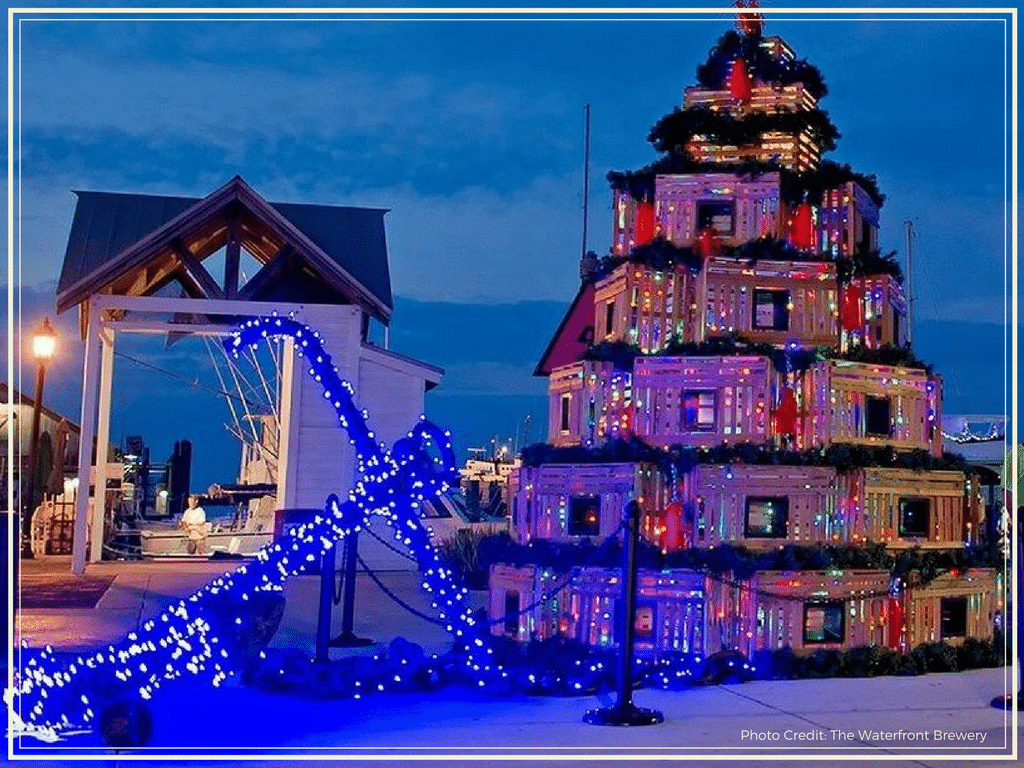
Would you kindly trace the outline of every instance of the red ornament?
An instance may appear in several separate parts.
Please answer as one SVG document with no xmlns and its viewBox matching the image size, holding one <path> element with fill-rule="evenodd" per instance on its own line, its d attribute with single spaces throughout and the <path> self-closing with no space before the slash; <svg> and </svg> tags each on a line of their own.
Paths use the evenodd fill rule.
<svg viewBox="0 0 1024 768">
<path fill-rule="evenodd" d="M 682 525 L 683 507 L 679 502 L 673 502 L 666 507 L 665 512 L 665 520 L 664 547 L 669 550 L 676 550 L 685 546 L 685 538 Z"/>
<path fill-rule="evenodd" d="M 635 245 L 643 245 L 651 241 L 655 237 L 656 224 L 655 209 L 653 204 L 645 199 L 639 203 L 636 220 L 636 224 Z"/>
<path fill-rule="evenodd" d="M 746 103 L 750 101 L 752 97 L 752 89 L 750 79 L 746 69 L 746 65 L 743 58 L 739 57 L 733 61 L 729 79 L 729 86 L 730 94 L 733 98 L 742 103 Z"/>
<path fill-rule="evenodd" d="M 865 322 L 863 296 L 863 290 L 859 285 L 852 283 L 847 285 L 843 292 L 840 316 L 843 330 L 854 332 L 863 332 Z"/>
<path fill-rule="evenodd" d="M 782 391 L 778 408 L 774 414 L 775 432 L 780 435 L 792 435 L 796 433 L 797 411 L 797 405 L 794 391 L 790 388 L 786 386 Z"/>
<path fill-rule="evenodd" d="M 903 628 L 905 619 L 902 598 L 898 597 L 890 597 L 888 603 L 888 647 L 899 650 L 902 646 L 902 640 Z"/>
<path fill-rule="evenodd" d="M 720 243 L 715 233 L 712 229 L 708 228 L 700 232 L 697 243 L 697 250 L 704 259 L 720 254 Z"/>
<path fill-rule="evenodd" d="M 792 219 L 790 235 L 790 241 L 793 246 L 803 250 L 812 250 L 815 246 L 815 238 L 813 209 L 809 203 L 803 202 L 798 205 Z"/>
</svg>

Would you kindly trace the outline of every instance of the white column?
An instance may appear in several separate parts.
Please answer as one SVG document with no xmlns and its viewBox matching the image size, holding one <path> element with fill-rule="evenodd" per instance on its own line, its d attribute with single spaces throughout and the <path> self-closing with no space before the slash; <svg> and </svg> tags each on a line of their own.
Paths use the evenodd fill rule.
<svg viewBox="0 0 1024 768">
<path fill-rule="evenodd" d="M 290 459 L 296 448 L 297 430 L 300 420 L 294 412 L 297 403 L 295 389 L 296 378 L 301 384 L 301 369 L 297 369 L 297 362 L 293 344 L 288 339 L 282 344 L 281 353 L 280 390 L 277 477 L 277 509 L 295 508 L 295 477 L 298 467 L 292 467 Z"/>
<path fill-rule="evenodd" d="M 96 434 L 95 493 L 91 518 L 89 562 L 98 562 L 102 560 L 102 550 L 105 519 L 105 506 L 106 496 L 109 434 L 113 367 L 116 332 L 110 327 L 100 330 L 101 355 L 99 379 L 99 399 Z"/>
<path fill-rule="evenodd" d="M 72 562 L 72 572 L 79 575 L 84 573 L 86 561 L 88 514 L 92 446 L 95 433 L 96 400 L 98 391 L 99 343 L 99 311 L 94 301 L 91 306 L 85 341 L 82 406 L 81 407 L 78 476 L 79 484 L 76 498 Z"/>
</svg>

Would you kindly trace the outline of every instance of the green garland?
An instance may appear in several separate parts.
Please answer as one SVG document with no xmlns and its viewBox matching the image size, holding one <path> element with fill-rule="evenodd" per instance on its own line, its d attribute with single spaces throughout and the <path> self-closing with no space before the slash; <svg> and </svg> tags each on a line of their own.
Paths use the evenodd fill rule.
<svg viewBox="0 0 1024 768">
<path fill-rule="evenodd" d="M 855 277 L 889 274 L 902 284 L 903 275 L 894 250 L 884 255 L 877 249 L 870 251 L 857 251 L 852 256 L 835 258 L 826 253 L 797 249 L 785 240 L 772 237 L 762 237 L 734 246 L 720 245 L 720 257 L 730 257 L 752 265 L 762 260 L 790 262 L 835 262 L 837 266 L 837 280 L 845 284 Z M 691 246 L 679 247 L 660 236 L 646 244 L 634 247 L 626 256 L 610 255 L 598 259 L 598 267 L 587 279 L 596 282 L 609 274 L 623 263 L 641 264 L 659 271 L 667 271 L 681 265 L 695 274 L 701 270 L 705 259 Z"/>
<path fill-rule="evenodd" d="M 876 176 L 872 174 L 863 174 L 853 171 L 848 164 L 839 164 L 830 160 L 823 160 L 815 170 L 800 172 L 784 169 L 782 181 L 782 193 L 787 202 L 794 205 L 804 199 L 819 205 L 825 192 L 837 188 L 850 181 L 857 183 L 869 196 L 878 208 L 882 207 L 886 198 L 879 190 Z"/>
<path fill-rule="evenodd" d="M 804 371 L 814 364 L 826 360 L 899 367 L 921 370 L 931 377 L 934 366 L 917 358 L 909 346 L 885 345 L 874 349 L 858 346 L 843 352 L 825 347 L 802 347 L 792 350 L 782 349 L 766 342 L 755 342 L 735 333 L 723 336 L 714 336 L 700 342 L 684 342 L 673 336 L 664 347 L 654 352 L 644 352 L 637 346 L 624 341 L 603 341 L 591 346 L 584 353 L 581 359 L 596 362 L 611 362 L 617 370 L 632 371 L 637 357 L 679 357 L 756 356 L 768 358 L 776 371 L 784 373 Z"/>
<path fill-rule="evenodd" d="M 913 353 L 909 346 L 886 345 L 881 347 L 873 349 L 861 346 L 855 347 L 842 354 L 832 351 L 824 352 L 825 359 L 875 365 L 891 366 L 923 370 L 930 377 L 933 373 L 933 366 L 918 359 Z"/>
<path fill-rule="evenodd" d="M 859 185 L 880 209 L 884 204 L 886 198 L 879 190 L 874 174 L 862 174 L 852 170 L 848 164 L 841 165 L 830 160 L 822 160 L 817 169 L 801 172 L 792 171 L 774 162 L 747 160 L 737 163 L 720 163 L 698 162 L 685 155 L 667 154 L 637 171 L 611 171 L 605 176 L 613 190 L 625 190 L 636 200 L 653 199 L 655 192 L 655 176 L 660 175 L 687 175 L 707 173 L 730 173 L 741 179 L 755 179 L 767 173 L 780 173 L 781 198 L 793 206 L 805 200 L 815 205 L 820 205 L 824 192 L 852 181 Z"/>
<path fill-rule="evenodd" d="M 697 135 L 713 142 L 741 147 L 755 144 L 766 132 L 780 132 L 793 135 L 806 131 L 823 152 L 834 150 L 840 134 L 829 118 L 827 112 L 820 110 L 781 110 L 771 113 L 753 113 L 740 117 L 703 106 L 694 106 L 687 109 L 677 109 L 660 119 L 651 130 L 647 139 L 658 152 L 682 155 L 687 153 L 686 146 Z"/>
<path fill-rule="evenodd" d="M 838 443 L 802 451 L 779 449 L 772 445 L 743 442 L 704 447 L 674 445 L 666 450 L 653 446 L 636 436 L 625 439 L 609 440 L 595 446 L 554 446 L 543 442 L 524 447 L 520 453 L 524 467 L 535 467 L 551 464 L 646 463 L 654 465 L 667 477 L 685 474 L 698 465 L 720 465 L 731 464 L 832 467 L 841 472 L 860 468 L 899 468 L 920 471 L 967 471 L 970 467 L 960 454 L 946 453 L 937 458 L 926 450 L 899 451 L 891 446 L 872 446 Z"/>
<path fill-rule="evenodd" d="M 640 568 L 650 570 L 685 569 L 745 582 L 761 571 L 796 572 L 838 570 L 867 570 L 886 571 L 907 583 L 914 573 L 914 585 L 923 586 L 948 571 L 981 568 L 1005 569 L 1005 560 L 996 542 L 983 546 L 966 546 L 951 550 L 931 550 L 923 552 L 916 548 L 903 553 L 894 553 L 881 543 L 849 544 L 788 544 L 769 550 L 755 551 L 744 546 L 728 543 L 706 548 L 694 547 L 664 553 L 654 544 L 643 539 L 638 544 L 637 561 Z M 618 568 L 622 561 L 621 543 L 616 541 L 602 548 L 588 538 L 570 542 L 534 539 L 527 544 L 514 542 L 506 531 L 480 538 L 472 558 L 450 557 L 446 562 L 468 582 L 484 589 L 492 564 L 504 564 L 516 567 L 533 566 L 562 574 L 579 567 Z"/>
<path fill-rule="evenodd" d="M 827 95 L 828 91 L 820 71 L 805 60 L 793 61 L 781 61 L 775 58 L 761 45 L 763 38 L 759 35 L 741 35 L 735 31 L 731 30 L 724 34 L 710 51 L 707 61 L 697 68 L 697 78 L 700 85 L 709 90 L 722 89 L 730 73 L 733 60 L 738 56 L 743 57 L 749 73 L 762 82 L 776 84 L 780 86 L 801 83 L 814 98 L 820 99 Z"/>
<path fill-rule="evenodd" d="M 622 264 L 627 263 L 641 264 L 659 271 L 669 271 L 680 265 L 694 273 L 699 272 L 703 264 L 703 258 L 691 247 L 679 247 L 662 237 L 656 237 L 648 243 L 632 248 L 627 256 L 610 255 L 600 259 L 596 270 L 590 275 L 589 279 L 596 282 L 609 274 Z"/>
<path fill-rule="evenodd" d="M 895 250 L 883 255 L 878 248 L 870 251 L 858 251 L 849 257 L 843 256 L 836 259 L 837 269 L 837 279 L 840 284 L 849 283 L 854 277 L 868 277 L 878 275 L 887 274 L 894 278 L 899 284 L 903 285 L 904 277 Z"/>
</svg>

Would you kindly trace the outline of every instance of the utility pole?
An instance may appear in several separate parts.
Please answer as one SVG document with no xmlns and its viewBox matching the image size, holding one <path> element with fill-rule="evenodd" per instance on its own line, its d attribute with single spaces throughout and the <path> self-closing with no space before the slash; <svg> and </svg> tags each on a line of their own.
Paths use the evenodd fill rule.
<svg viewBox="0 0 1024 768">
<path fill-rule="evenodd" d="M 589 166 L 590 144 L 590 104 L 586 103 L 585 108 L 584 164 L 583 193 L 582 240 L 581 258 L 585 258 L 587 251 L 588 219 L 589 197 Z"/>
<path fill-rule="evenodd" d="M 908 345 L 912 345 L 913 333 L 913 307 L 914 299 L 913 262 L 913 241 L 914 237 L 913 222 L 909 218 L 905 220 L 906 239 L 907 279 L 907 341 Z"/>
</svg>

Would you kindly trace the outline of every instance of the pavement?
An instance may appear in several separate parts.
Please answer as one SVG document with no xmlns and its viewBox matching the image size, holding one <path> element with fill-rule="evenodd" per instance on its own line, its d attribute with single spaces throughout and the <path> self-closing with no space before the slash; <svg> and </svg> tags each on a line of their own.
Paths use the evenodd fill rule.
<svg viewBox="0 0 1024 768">
<path fill-rule="evenodd" d="M 211 759 L 249 766 L 273 758 L 281 764 L 309 766 L 309 759 L 346 765 L 445 765 L 456 759 L 473 759 L 473 765 L 508 765 L 511 759 L 541 765 L 590 764 L 665 765 L 667 761 L 733 761 L 739 765 L 818 765 L 840 759 L 872 766 L 997 766 L 1013 759 L 1012 746 L 1022 732 L 1015 714 L 991 708 L 990 699 L 1011 689 L 1009 668 L 909 677 L 751 682 L 739 685 L 696 687 L 681 691 L 640 690 L 633 696 L 637 705 L 661 710 L 666 722 L 641 729 L 589 726 L 580 719 L 587 710 L 612 703 L 608 696 L 495 698 L 453 686 L 433 693 L 383 694 L 359 700 L 322 701 L 249 689 L 235 681 L 219 689 L 191 684 L 162 689 L 153 699 L 154 733 L 146 749 L 114 756 L 94 733 L 47 745 L 23 737 L 18 753 L 55 766 L 83 756 L 121 764 L 140 756 L 157 764 Z M 14 638 L 67 650 L 81 650 L 116 641 L 173 602 L 236 565 L 226 561 L 96 563 L 87 569 L 89 578 L 113 577 L 112 585 L 93 608 L 27 609 L 16 612 Z M 355 634 L 381 642 L 360 650 L 332 649 L 332 657 L 380 651 L 397 635 L 419 643 L 431 653 L 446 650 L 449 639 L 440 629 L 397 606 L 362 573 L 357 581 Z M 286 584 L 286 613 L 271 646 L 313 649 L 319 577 L 303 576 Z M 419 611 L 431 613 L 414 572 L 391 571 L 378 574 L 386 586 Z M 66 578 L 70 565 L 68 558 L 50 558 L 23 564 L 24 579 Z M 335 612 L 333 635 L 340 631 L 340 609 Z"/>
</svg>

